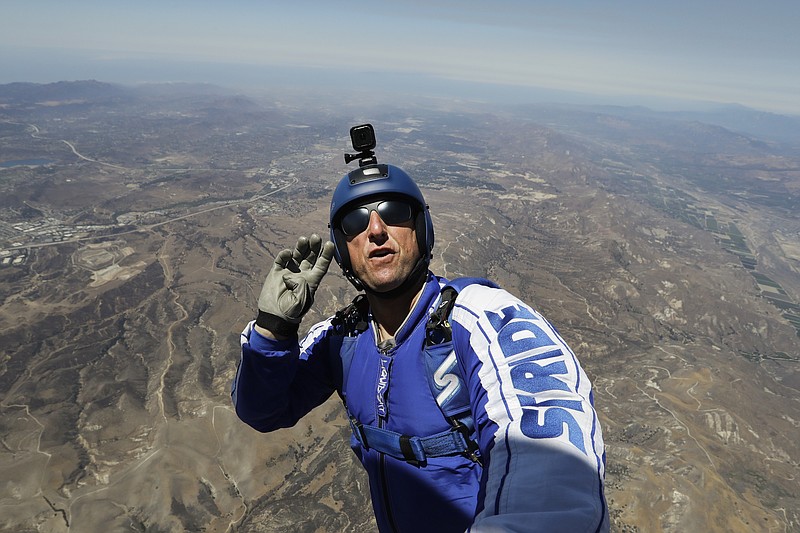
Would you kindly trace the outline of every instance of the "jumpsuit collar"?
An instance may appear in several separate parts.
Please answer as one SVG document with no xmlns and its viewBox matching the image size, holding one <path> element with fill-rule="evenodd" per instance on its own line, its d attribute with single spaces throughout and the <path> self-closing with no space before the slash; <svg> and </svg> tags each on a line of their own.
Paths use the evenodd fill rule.
<svg viewBox="0 0 800 533">
<path fill-rule="evenodd" d="M 416 327 L 420 324 L 425 324 L 429 313 L 440 293 L 440 288 L 439 279 L 430 272 L 428 272 L 427 278 L 421 294 L 414 306 L 395 334 L 393 339 L 393 345 L 387 338 L 380 342 L 378 332 L 378 328 L 372 316 L 370 316 L 370 326 L 372 329 L 375 342 L 377 346 L 387 345 L 387 341 L 393 347 L 402 344 L 413 332 Z"/>
</svg>

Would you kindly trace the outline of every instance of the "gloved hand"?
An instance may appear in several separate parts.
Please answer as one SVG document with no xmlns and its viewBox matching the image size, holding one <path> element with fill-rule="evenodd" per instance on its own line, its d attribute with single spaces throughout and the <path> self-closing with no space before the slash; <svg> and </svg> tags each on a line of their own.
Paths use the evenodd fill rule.
<svg viewBox="0 0 800 533">
<path fill-rule="evenodd" d="M 304 236 L 299 238 L 294 250 L 285 249 L 278 253 L 262 287 L 258 302 L 259 313 L 256 324 L 269 330 L 274 334 L 289 336 L 296 335 L 303 316 L 312 305 L 315 292 L 328 269 L 334 252 L 334 244 L 330 242 L 322 243 L 322 238 L 314 233 L 309 239 Z"/>
</svg>

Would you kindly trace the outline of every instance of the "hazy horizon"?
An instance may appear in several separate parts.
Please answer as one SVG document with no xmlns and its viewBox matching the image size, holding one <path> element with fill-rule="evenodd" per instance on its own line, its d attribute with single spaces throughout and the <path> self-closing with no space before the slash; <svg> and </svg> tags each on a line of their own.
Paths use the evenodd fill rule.
<svg viewBox="0 0 800 533">
<path fill-rule="evenodd" d="M 502 0 L 489 6 L 476 2 L 399 2 L 369 5 L 348 1 L 334 4 L 305 0 L 287 5 L 270 5 L 241 0 L 224 4 L 176 1 L 165 4 L 145 0 L 134 5 L 87 0 L 77 5 L 45 0 L 5 5 L 0 20 L 0 83 L 23 82 L 43 83 L 85 79 L 127 84 L 146 82 L 201 82 L 246 89 L 265 86 L 357 88 L 377 92 L 391 91 L 461 98 L 647 105 L 659 109 L 685 109 L 700 104 L 736 104 L 771 112 L 800 115 L 800 71 L 796 58 L 800 48 L 800 37 L 793 28 L 800 6 L 783 0 L 756 6 L 713 1 L 644 4 L 630 1 L 607 2 L 602 5 L 582 0 L 565 5 Z"/>
</svg>

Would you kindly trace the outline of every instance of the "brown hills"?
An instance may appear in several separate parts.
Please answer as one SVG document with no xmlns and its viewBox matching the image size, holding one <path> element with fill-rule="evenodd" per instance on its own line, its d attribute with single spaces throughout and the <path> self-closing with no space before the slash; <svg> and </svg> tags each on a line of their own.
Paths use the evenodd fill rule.
<svg viewBox="0 0 800 533">
<path fill-rule="evenodd" d="M 239 330 L 253 317 L 258 291 L 274 254 L 305 231 L 325 232 L 330 192 L 346 169 L 340 155 L 348 149 L 347 129 L 368 111 L 378 132 L 378 159 L 400 165 L 420 181 L 437 225 L 434 270 L 447 276 L 489 276 L 542 311 L 572 346 L 592 379 L 607 446 L 607 494 L 615 531 L 793 531 L 800 527 L 797 436 L 800 423 L 800 338 L 793 322 L 800 297 L 800 174 L 793 149 L 709 125 L 626 114 L 622 111 L 535 107 L 522 110 L 377 107 L 358 111 L 320 103 L 312 109 L 187 88 L 186 97 L 116 88 L 101 99 L 95 84 L 85 96 L 74 85 L 61 101 L 50 86 L 47 106 L 0 95 L 0 163 L 18 161 L 0 169 L 0 493 L 0 529 L 19 531 L 115 530 L 182 531 L 372 531 L 366 478 L 349 450 L 347 423 L 335 398 L 293 428 L 262 436 L 235 419 L 228 394 L 238 357 Z M 355 294 L 334 266 L 322 285 L 307 324 L 342 307 Z"/>
</svg>

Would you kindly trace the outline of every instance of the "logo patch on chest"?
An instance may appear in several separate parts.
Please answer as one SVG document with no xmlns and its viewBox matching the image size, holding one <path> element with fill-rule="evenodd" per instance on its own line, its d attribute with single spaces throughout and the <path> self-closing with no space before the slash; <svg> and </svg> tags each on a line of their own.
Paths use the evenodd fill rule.
<svg viewBox="0 0 800 533">
<path fill-rule="evenodd" d="M 387 399 L 390 377 L 390 371 L 392 362 L 392 358 L 381 354 L 379 368 L 376 385 L 376 411 L 378 416 L 385 419 L 388 414 Z"/>
</svg>

